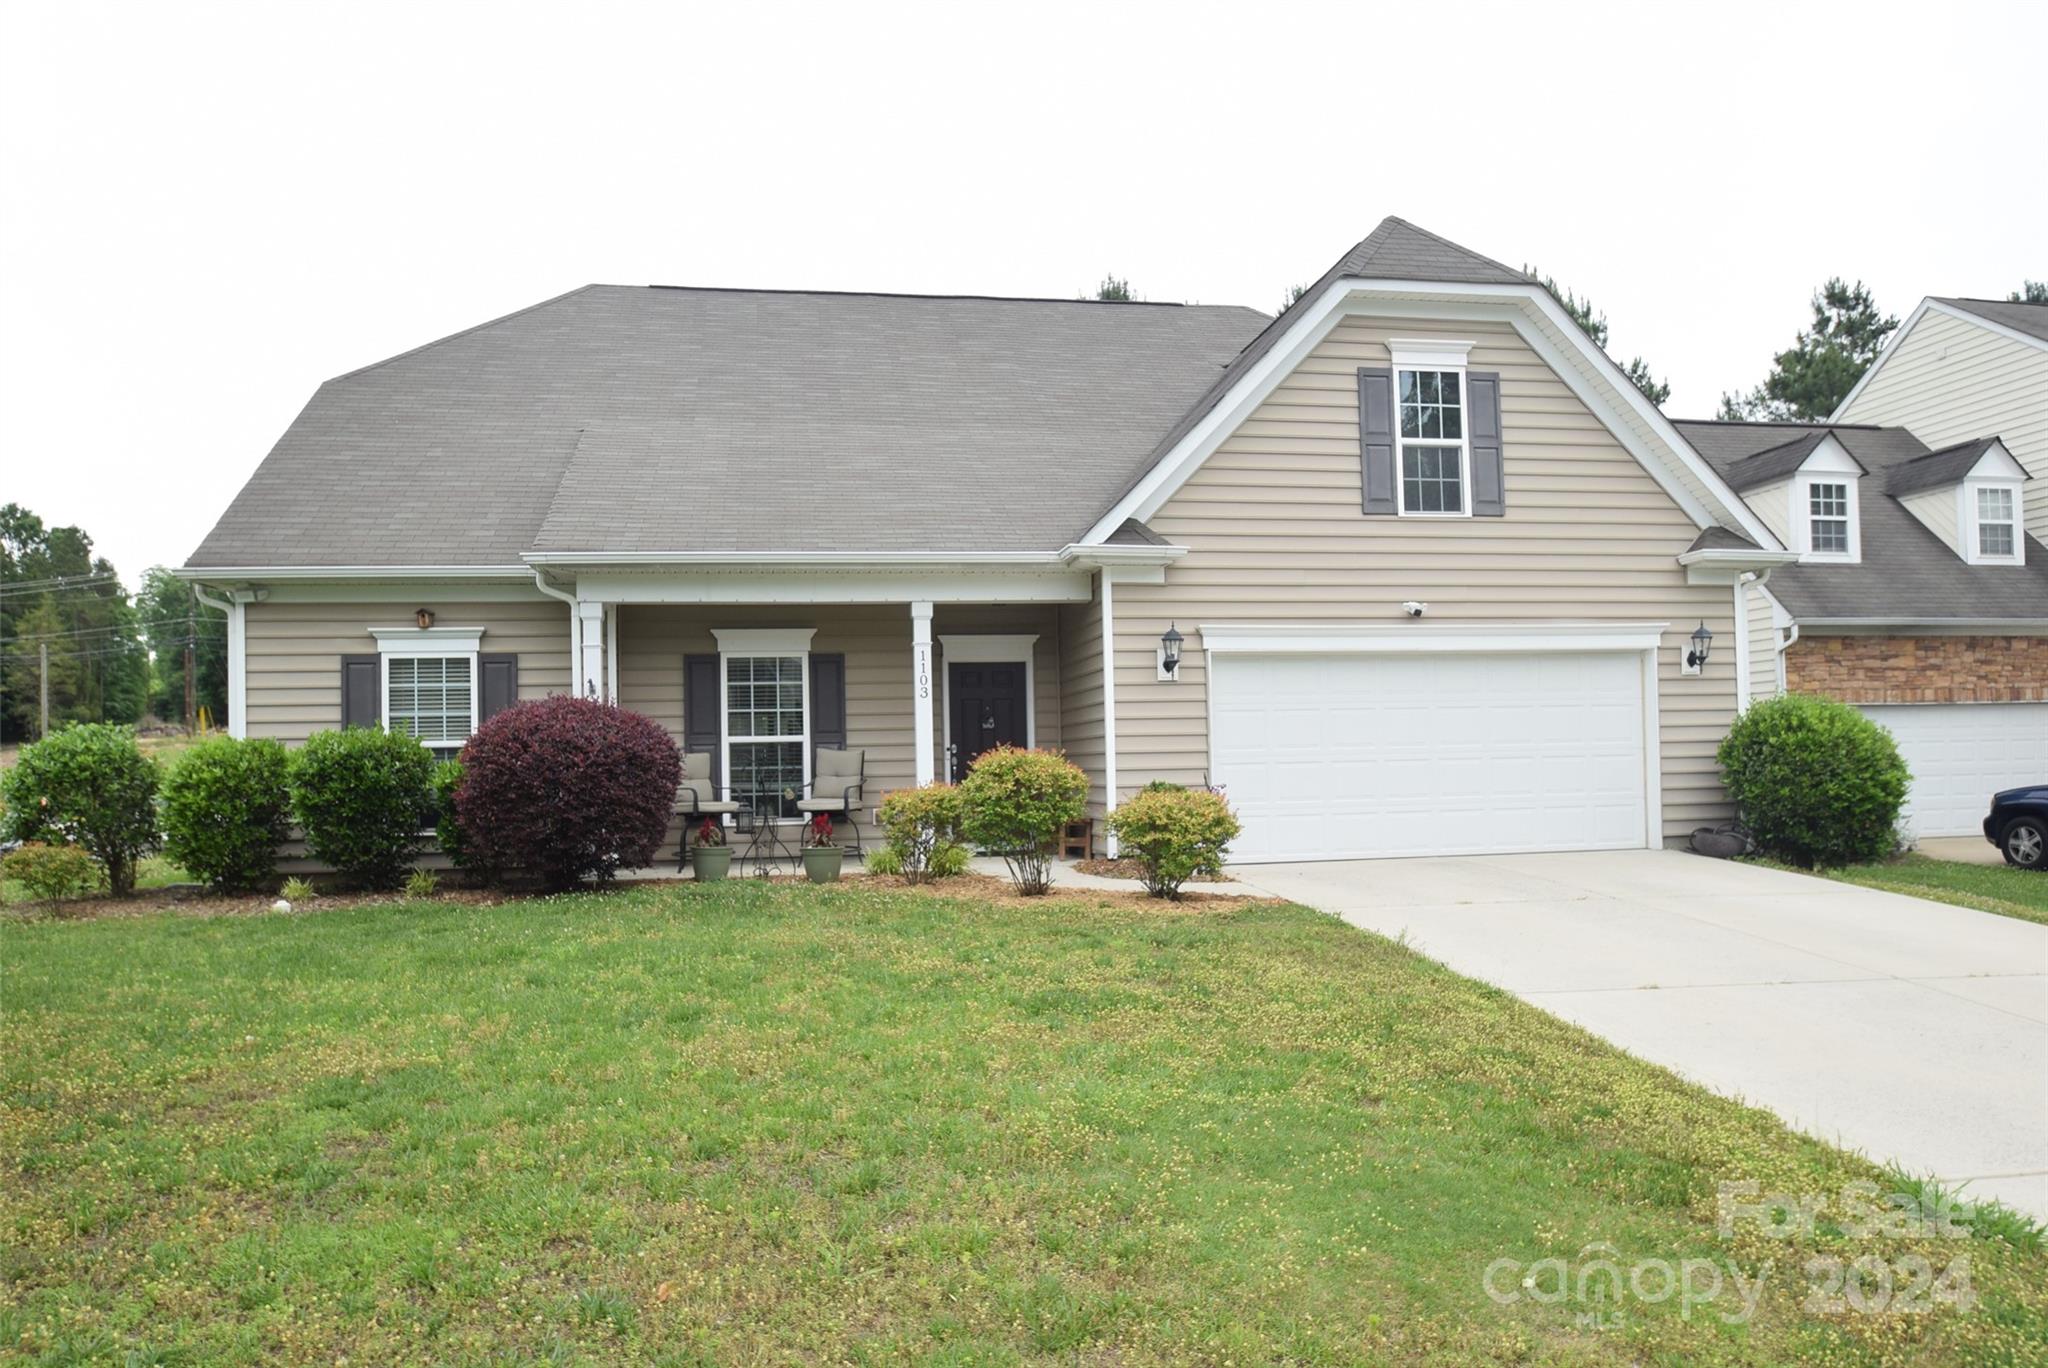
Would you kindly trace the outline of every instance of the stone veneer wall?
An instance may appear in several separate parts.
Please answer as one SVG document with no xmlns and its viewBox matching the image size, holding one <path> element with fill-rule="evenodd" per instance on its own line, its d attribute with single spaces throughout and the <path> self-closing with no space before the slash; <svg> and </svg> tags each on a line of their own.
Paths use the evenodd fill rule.
<svg viewBox="0 0 2048 1368">
<path fill-rule="evenodd" d="M 1820 694 L 1857 704 L 2048 701 L 2048 637 L 1934 636 L 1803 636 L 1786 653 L 1786 684 L 1789 691 Z"/>
</svg>

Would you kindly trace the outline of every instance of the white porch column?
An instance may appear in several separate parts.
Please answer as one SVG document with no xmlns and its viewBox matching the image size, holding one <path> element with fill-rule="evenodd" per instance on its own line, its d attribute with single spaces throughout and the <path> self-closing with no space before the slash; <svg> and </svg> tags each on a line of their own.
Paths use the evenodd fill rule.
<svg viewBox="0 0 2048 1368">
<path fill-rule="evenodd" d="M 607 700 L 616 705 L 620 700 L 620 692 L 618 660 L 621 604 L 608 604 L 607 610 L 606 653 L 605 671 Z"/>
<path fill-rule="evenodd" d="M 916 783 L 920 786 L 932 784 L 936 777 L 934 741 L 932 640 L 931 625 L 933 606 L 930 601 L 913 601 L 910 606 L 913 631 L 913 716 Z"/>
<path fill-rule="evenodd" d="M 1107 566 L 1100 570 L 1101 652 L 1104 740 L 1105 815 L 1118 804 L 1117 732 L 1115 697 L 1115 620 L 1113 607 L 1112 572 Z M 1118 857 L 1115 833 L 1104 830 L 1104 843 L 1107 857 L 1114 860 Z"/>
<path fill-rule="evenodd" d="M 604 636 L 605 615 L 603 602 L 579 599 L 577 604 L 579 647 L 572 687 L 576 697 L 603 698 Z"/>
</svg>

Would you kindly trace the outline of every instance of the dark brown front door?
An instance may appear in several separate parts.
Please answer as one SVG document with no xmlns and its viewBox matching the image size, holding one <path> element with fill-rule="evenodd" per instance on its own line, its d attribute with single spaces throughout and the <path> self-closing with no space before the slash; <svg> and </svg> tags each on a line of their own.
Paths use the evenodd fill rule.
<svg viewBox="0 0 2048 1368">
<path fill-rule="evenodd" d="M 948 666 L 951 701 L 950 733 L 953 756 L 952 780 L 962 779 L 975 758 L 996 745 L 1009 744 L 1021 747 L 1028 744 L 1024 671 L 1023 663 L 961 663 Z"/>
</svg>

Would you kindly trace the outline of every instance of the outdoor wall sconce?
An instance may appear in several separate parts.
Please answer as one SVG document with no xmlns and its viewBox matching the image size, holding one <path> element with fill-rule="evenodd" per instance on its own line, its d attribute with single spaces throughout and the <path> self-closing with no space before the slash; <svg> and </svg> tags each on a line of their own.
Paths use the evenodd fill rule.
<svg viewBox="0 0 2048 1368">
<path fill-rule="evenodd" d="M 1161 638 L 1158 661 L 1158 678 L 1171 681 L 1177 678 L 1177 669 L 1182 657 L 1184 638 L 1175 625 L 1171 624 Z"/>
<path fill-rule="evenodd" d="M 422 629 L 430 628 L 434 621 L 434 615 L 432 611 L 423 607 L 416 610 L 415 615 L 415 621 L 417 626 Z"/>
<path fill-rule="evenodd" d="M 1683 674 L 1698 675 L 1709 658 L 1713 634 L 1702 622 L 1690 637 L 1690 646 L 1683 659 Z"/>
</svg>

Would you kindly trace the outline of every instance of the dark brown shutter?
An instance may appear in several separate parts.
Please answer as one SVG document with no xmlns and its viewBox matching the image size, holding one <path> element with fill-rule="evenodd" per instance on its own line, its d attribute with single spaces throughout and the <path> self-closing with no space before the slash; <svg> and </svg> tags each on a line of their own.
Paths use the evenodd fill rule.
<svg viewBox="0 0 2048 1368">
<path fill-rule="evenodd" d="M 1360 368 L 1358 372 L 1362 476 L 1362 511 L 1368 515 L 1395 515 L 1398 511 L 1395 471 L 1394 402 L 1391 369 Z"/>
<path fill-rule="evenodd" d="M 810 655 L 811 721 L 813 748 L 843 749 L 847 741 L 845 655 L 836 653 Z"/>
<path fill-rule="evenodd" d="M 1500 405 L 1500 378 L 1498 373 L 1467 372 L 1467 413 L 1472 485 L 1472 511 L 1475 516 L 1505 516 L 1502 427 Z"/>
<path fill-rule="evenodd" d="M 498 654 L 480 654 L 478 666 L 480 673 L 479 698 L 480 715 L 479 724 L 518 702 L 518 655 L 510 653 Z"/>
<path fill-rule="evenodd" d="M 341 657 L 341 727 L 375 726 L 381 724 L 382 680 L 380 655 L 345 655 Z"/>
<path fill-rule="evenodd" d="M 715 787 L 722 785 L 721 764 L 722 711 L 721 700 L 720 657 L 716 654 L 688 654 L 684 661 L 684 750 L 693 753 L 705 752 L 711 756 L 712 780 Z"/>
</svg>

